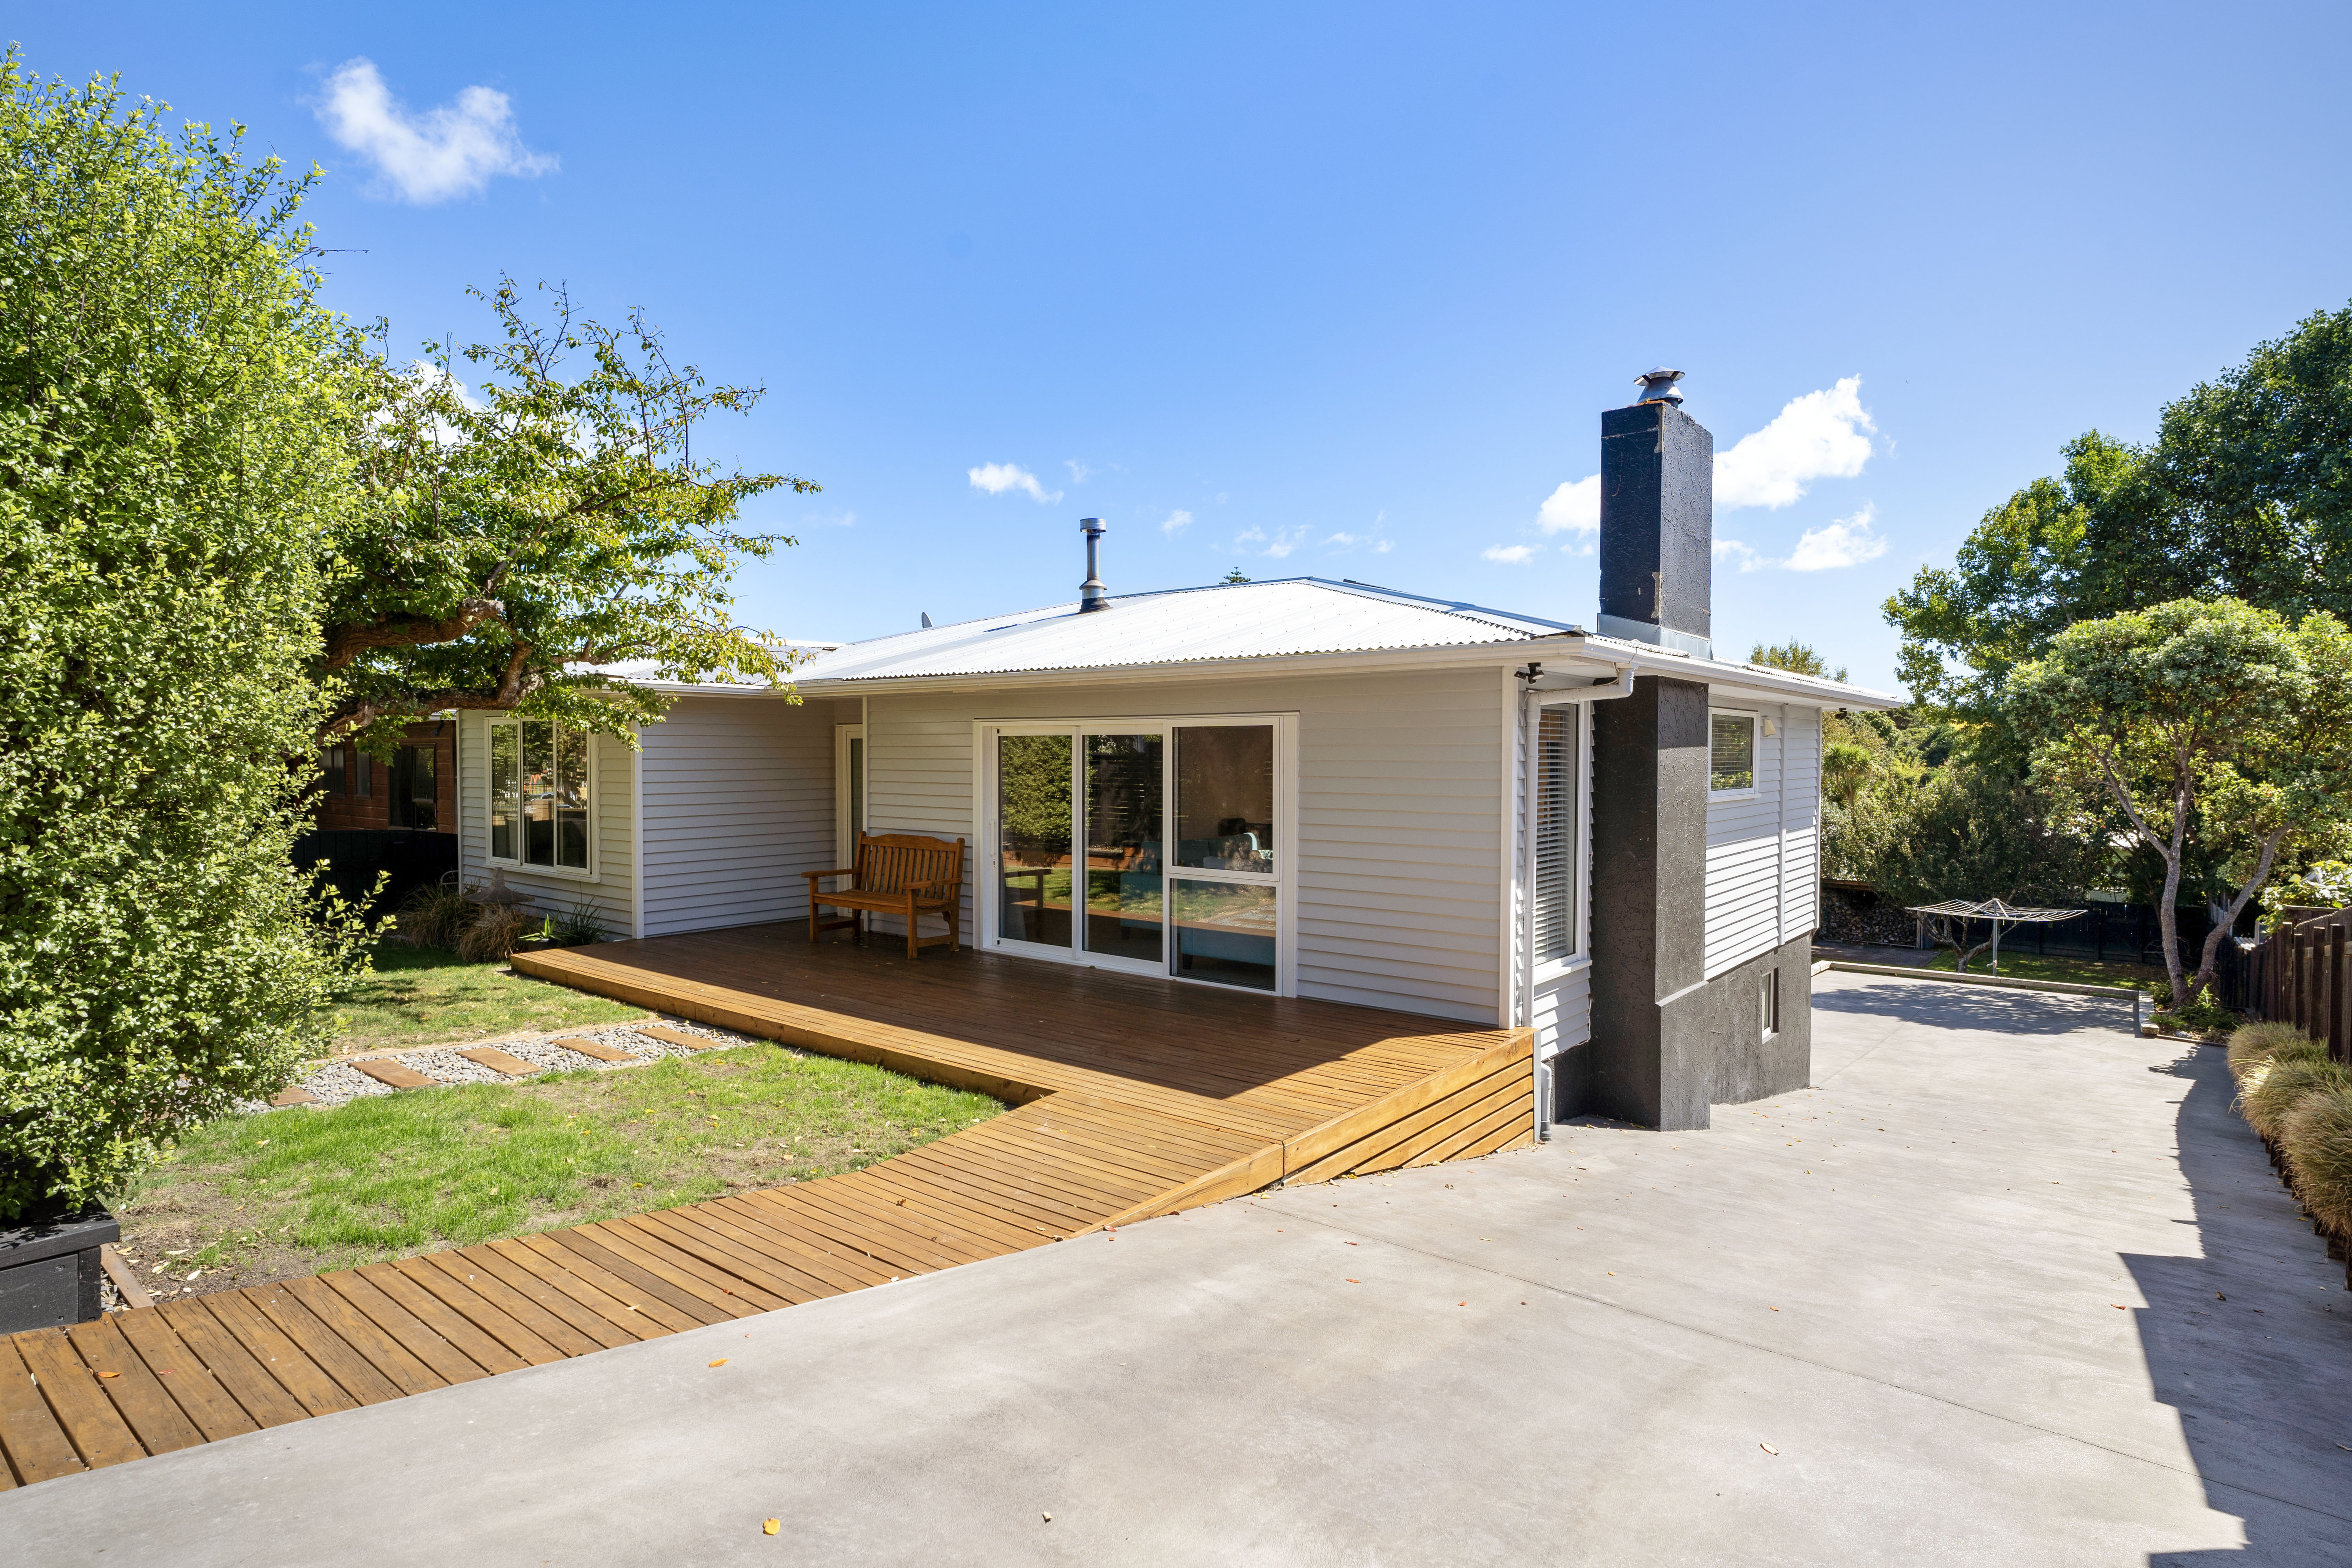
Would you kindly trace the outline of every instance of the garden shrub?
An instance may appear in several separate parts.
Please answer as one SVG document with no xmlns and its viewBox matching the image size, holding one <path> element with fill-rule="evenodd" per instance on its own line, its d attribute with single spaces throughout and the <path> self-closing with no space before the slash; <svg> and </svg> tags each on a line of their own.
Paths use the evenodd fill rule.
<svg viewBox="0 0 2352 1568">
<path fill-rule="evenodd" d="M 89 1201 L 159 1155 L 179 1130 L 280 1089 L 301 1057 L 328 1047 L 333 985 L 362 961 L 360 923 L 292 864 L 322 709 L 305 661 L 320 644 L 322 541 L 350 500 L 344 331 L 318 303 L 294 210 L 303 189 L 200 125 L 166 132 L 161 105 L 131 108 L 102 81 L 77 89 L 26 76 L 13 48 L 0 63 L 0 1221 Z"/>
<path fill-rule="evenodd" d="M 588 945 L 607 940 L 610 932 L 597 910 L 593 906 L 583 904 L 556 913 L 549 918 L 543 931 L 546 940 L 557 946 Z"/>
<path fill-rule="evenodd" d="M 2305 1097 L 2322 1090 L 2352 1091 L 2352 1069 L 2321 1056 L 2273 1054 L 2270 1060 L 2249 1072 L 2242 1080 L 2238 1107 L 2247 1121 L 2266 1138 L 2275 1139 L 2284 1121 Z"/>
<path fill-rule="evenodd" d="M 2352 1087 L 2319 1089 L 2305 1095 L 2284 1120 L 2278 1138 L 2300 1201 L 2327 1233 L 2352 1240 Z"/>
</svg>

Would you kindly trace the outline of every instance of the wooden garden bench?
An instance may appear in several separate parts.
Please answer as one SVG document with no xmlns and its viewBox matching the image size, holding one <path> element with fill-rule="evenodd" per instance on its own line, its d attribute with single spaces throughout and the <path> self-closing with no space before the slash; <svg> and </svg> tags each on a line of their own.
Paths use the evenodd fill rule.
<svg viewBox="0 0 2352 1568">
<path fill-rule="evenodd" d="M 966 842 L 914 835 L 870 835 L 859 833 L 855 867 L 805 872 L 809 889 L 809 937 L 814 943 L 822 931 L 849 927 L 862 942 L 865 913 L 892 913 L 906 919 L 908 958 L 918 958 L 919 948 L 945 943 L 960 952 L 961 893 Z M 920 914 L 938 914 L 948 921 L 947 934 L 919 938 L 917 921 Z M 823 878 L 851 877 L 848 889 L 828 892 L 818 888 Z M 846 918 L 821 921 L 820 908 L 852 910 Z"/>
</svg>

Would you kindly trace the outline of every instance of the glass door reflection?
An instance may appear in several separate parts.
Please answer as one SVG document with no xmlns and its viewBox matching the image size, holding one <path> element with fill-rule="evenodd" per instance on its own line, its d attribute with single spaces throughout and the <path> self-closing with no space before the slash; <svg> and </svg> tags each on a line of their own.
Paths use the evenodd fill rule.
<svg viewBox="0 0 2352 1568">
<path fill-rule="evenodd" d="M 998 826 L 999 930 L 1003 939 L 1068 949 L 1072 939 L 1073 879 L 1072 740 L 1068 735 L 1000 735 L 998 742 Z"/>
<path fill-rule="evenodd" d="M 1087 952 L 1159 965 L 1164 962 L 1163 794 L 1164 737 L 1158 733 L 1086 734 L 1084 741 L 1085 900 L 1084 945 Z"/>
</svg>

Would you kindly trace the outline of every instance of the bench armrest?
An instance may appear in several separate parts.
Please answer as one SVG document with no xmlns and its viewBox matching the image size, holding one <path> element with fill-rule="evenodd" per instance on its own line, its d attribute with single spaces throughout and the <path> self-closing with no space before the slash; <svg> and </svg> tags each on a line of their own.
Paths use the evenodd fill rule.
<svg viewBox="0 0 2352 1568">
<path fill-rule="evenodd" d="M 856 867 L 814 871 L 806 871 L 801 874 L 812 880 L 829 877 L 856 874 Z"/>
</svg>

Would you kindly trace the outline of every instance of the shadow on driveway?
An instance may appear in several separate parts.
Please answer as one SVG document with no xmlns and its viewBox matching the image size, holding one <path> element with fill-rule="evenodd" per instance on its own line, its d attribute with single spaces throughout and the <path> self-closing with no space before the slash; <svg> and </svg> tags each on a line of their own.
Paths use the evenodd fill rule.
<svg viewBox="0 0 2352 1568">
<path fill-rule="evenodd" d="M 2352 1363 L 2352 1303 L 2318 1239 L 2273 1171 L 2260 1140 L 2231 1109 L 2235 1088 L 2221 1049 L 2189 1047 L 2181 1060 L 2149 1070 L 2172 1073 L 2185 1088 L 2177 1121 L 2181 1172 L 2195 1205 L 2194 1233 L 2185 1233 L 2181 1255 L 2120 1255 L 2149 1305 L 2134 1311 L 2155 1399 L 2176 1407 L 2210 1508 L 2242 1518 L 2248 1543 L 2241 1550 L 2154 1553 L 2152 1568 L 2183 1568 L 2221 1562 L 2308 1563 L 2315 1515 L 2343 1522 L 2352 1512 L 2352 1412 L 2343 1402 L 2344 1372 Z"/>
</svg>

